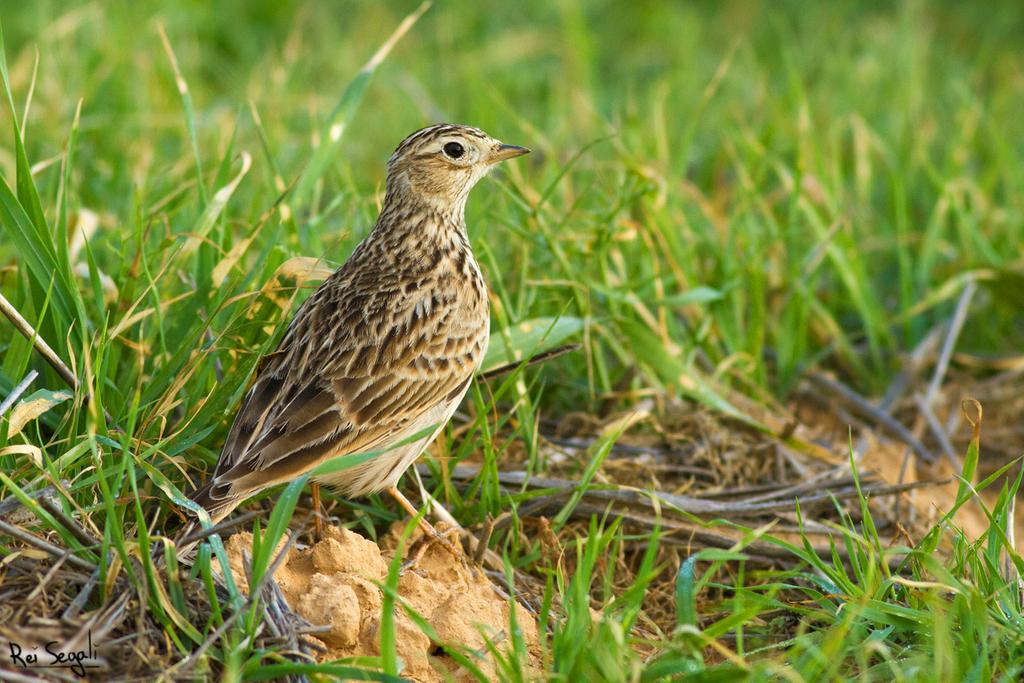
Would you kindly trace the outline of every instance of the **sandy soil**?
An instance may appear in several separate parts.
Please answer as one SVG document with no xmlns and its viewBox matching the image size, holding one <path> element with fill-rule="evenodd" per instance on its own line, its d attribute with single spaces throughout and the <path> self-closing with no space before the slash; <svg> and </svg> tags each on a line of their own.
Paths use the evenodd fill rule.
<svg viewBox="0 0 1024 683">
<path fill-rule="evenodd" d="M 485 636 L 501 650 L 510 649 L 509 626 L 510 606 L 482 572 L 435 544 L 429 547 L 415 568 L 406 570 L 398 579 L 399 600 L 425 619 L 436 633 L 436 641 L 427 636 L 400 606 L 396 610 L 397 652 L 404 665 L 400 675 L 417 682 L 465 681 L 476 680 L 439 647 L 442 643 L 466 653 L 489 679 L 494 677 L 495 665 L 486 645 Z M 292 550 L 274 575 L 291 609 L 314 625 L 330 625 L 330 632 L 317 635 L 326 649 L 320 661 L 357 656 L 379 656 L 379 629 L 382 607 L 381 590 L 396 543 L 398 528 L 383 540 L 384 548 L 348 529 L 330 527 L 323 540 L 311 547 Z M 251 552 L 252 535 L 246 531 L 230 537 L 227 546 L 232 572 L 242 591 L 248 588 L 243 567 L 243 552 Z M 535 619 L 521 605 L 515 604 L 516 618 L 533 666 L 539 664 L 539 644 Z"/>
</svg>

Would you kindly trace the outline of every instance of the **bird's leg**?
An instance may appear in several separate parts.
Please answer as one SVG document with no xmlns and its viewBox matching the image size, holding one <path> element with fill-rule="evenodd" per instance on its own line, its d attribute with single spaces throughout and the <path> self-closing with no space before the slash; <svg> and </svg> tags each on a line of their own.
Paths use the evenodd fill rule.
<svg viewBox="0 0 1024 683">
<path fill-rule="evenodd" d="M 315 541 L 319 542 L 324 536 L 323 516 L 322 511 L 320 493 L 320 485 L 314 482 L 310 484 L 311 495 L 312 499 L 312 505 L 314 509 L 314 527 Z"/>
<path fill-rule="evenodd" d="M 419 525 L 422 531 L 428 540 L 428 543 L 437 542 L 456 558 L 460 556 L 450 541 L 442 534 L 435 529 L 424 517 L 419 517 Z M 406 512 L 415 518 L 419 515 L 418 511 L 406 497 L 395 487 L 391 487 L 386 490 Z M 421 558 L 427 545 L 422 550 L 416 553 L 409 565 L 414 566 Z"/>
</svg>

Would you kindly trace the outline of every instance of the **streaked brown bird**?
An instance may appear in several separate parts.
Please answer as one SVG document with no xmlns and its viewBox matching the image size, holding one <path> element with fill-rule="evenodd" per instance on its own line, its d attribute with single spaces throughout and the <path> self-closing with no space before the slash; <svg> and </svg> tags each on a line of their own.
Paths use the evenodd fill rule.
<svg viewBox="0 0 1024 683">
<path fill-rule="evenodd" d="M 192 495 L 216 523 L 248 497 L 277 484 L 290 481 L 339 456 L 377 451 L 385 452 L 351 468 L 313 477 L 314 506 L 319 508 L 319 484 L 328 485 L 347 498 L 387 490 L 411 515 L 417 512 L 396 487 L 401 476 L 448 421 L 462 399 L 485 354 L 489 337 L 489 307 L 486 286 L 468 240 L 464 210 L 471 188 L 499 162 L 528 153 L 526 148 L 504 144 L 476 128 L 442 123 L 414 132 L 399 145 L 388 162 L 385 199 L 375 226 L 344 263 L 300 307 L 275 352 L 267 355 L 236 416 L 211 479 Z M 403 445 L 407 440 L 428 430 L 430 435 Z"/>
</svg>

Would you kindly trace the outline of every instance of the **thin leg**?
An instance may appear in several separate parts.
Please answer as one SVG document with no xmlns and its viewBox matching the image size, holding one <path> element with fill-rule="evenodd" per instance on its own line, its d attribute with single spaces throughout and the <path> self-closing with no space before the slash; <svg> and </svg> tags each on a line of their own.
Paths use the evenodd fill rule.
<svg viewBox="0 0 1024 683">
<path fill-rule="evenodd" d="M 432 542 L 437 542 L 456 557 L 458 557 L 458 553 L 449 541 L 430 524 L 424 517 L 419 518 L 419 526 L 427 538 Z M 419 513 L 409 500 L 395 487 L 391 487 L 386 490 L 407 513 L 415 518 Z M 416 562 L 424 554 L 420 552 L 413 558 Z"/>
<path fill-rule="evenodd" d="M 324 534 L 323 517 L 320 494 L 320 485 L 317 483 L 311 483 L 310 486 L 311 491 L 312 503 L 314 510 L 314 531 L 317 541 L 323 540 Z"/>
</svg>

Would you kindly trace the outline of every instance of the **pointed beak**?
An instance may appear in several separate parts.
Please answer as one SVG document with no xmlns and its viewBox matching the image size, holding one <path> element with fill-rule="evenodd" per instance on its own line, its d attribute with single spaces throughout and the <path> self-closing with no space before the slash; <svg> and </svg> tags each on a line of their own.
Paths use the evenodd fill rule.
<svg viewBox="0 0 1024 683">
<path fill-rule="evenodd" d="M 504 144 L 500 144 L 493 149 L 487 160 L 489 164 L 493 164 L 530 153 L 528 148 L 512 145 Z"/>
</svg>

